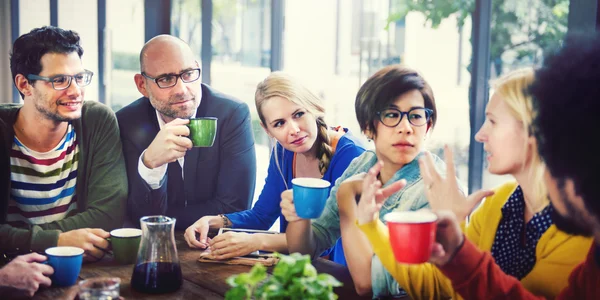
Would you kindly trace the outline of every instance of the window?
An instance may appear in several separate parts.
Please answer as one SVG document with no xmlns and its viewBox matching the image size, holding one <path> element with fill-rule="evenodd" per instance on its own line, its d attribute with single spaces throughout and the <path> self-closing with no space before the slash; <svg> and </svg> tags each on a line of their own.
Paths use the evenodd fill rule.
<svg viewBox="0 0 600 300">
<path fill-rule="evenodd" d="M 134 80 L 134 75 L 140 72 L 139 58 L 139 54 L 145 42 L 144 29 L 144 0 L 107 0 L 106 7 L 106 22 L 105 39 L 107 47 L 105 55 L 107 62 L 107 67 L 104 71 L 107 75 L 105 82 L 106 94 L 108 98 L 106 102 L 115 112 L 142 96 L 136 88 Z"/>
<path fill-rule="evenodd" d="M 522 1 L 514 0 L 503 1 L 493 0 L 492 6 L 491 44 L 490 53 L 490 79 L 494 79 L 513 70 L 529 66 L 537 67 L 541 65 L 546 51 L 558 46 L 564 38 L 567 31 L 567 24 L 569 9 L 569 0 L 559 0 L 555 1 L 537 0 Z M 489 173 L 485 167 L 483 174 L 483 188 L 492 188 L 514 178 L 509 175 L 494 175 Z M 490 96 L 494 93 L 490 89 Z"/>
<path fill-rule="evenodd" d="M 361 135 L 354 111 L 354 100 L 360 86 L 367 78 L 382 67 L 391 64 L 404 63 L 420 71 L 433 88 L 438 110 L 438 122 L 427 143 L 427 148 L 438 155 L 443 155 L 443 145 L 448 144 L 453 147 L 459 177 L 463 185 L 467 187 L 468 169 L 468 148 L 470 136 L 468 95 L 470 78 L 467 68 L 471 57 L 469 42 L 471 29 L 470 18 L 462 19 L 463 23 L 459 23 L 459 11 L 434 26 L 420 11 L 404 12 L 400 17 L 398 1 L 379 0 L 373 1 L 353 1 L 351 6 L 343 2 L 310 0 L 299 2 L 292 1 L 286 2 L 286 18 L 284 52 L 284 70 L 301 79 L 326 102 L 328 124 L 346 126 L 356 135 Z M 447 45 L 441 52 L 439 45 Z"/>
<path fill-rule="evenodd" d="M 91 70 L 95 74 L 90 85 L 85 88 L 85 100 L 89 100 L 98 101 L 99 94 L 99 90 L 98 53 L 98 34 L 97 25 L 98 23 L 97 0 L 88 1 L 66 0 L 60 0 L 57 2 L 58 10 L 58 27 L 75 31 L 80 35 L 81 40 L 81 44 L 84 50 L 84 54 L 82 58 L 84 68 Z"/>
</svg>

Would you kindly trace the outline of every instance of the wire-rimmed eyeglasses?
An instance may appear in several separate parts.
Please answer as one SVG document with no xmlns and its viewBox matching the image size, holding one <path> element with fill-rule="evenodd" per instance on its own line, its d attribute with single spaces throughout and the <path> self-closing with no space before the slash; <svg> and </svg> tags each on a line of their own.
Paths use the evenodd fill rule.
<svg viewBox="0 0 600 300">
<path fill-rule="evenodd" d="M 433 110 L 426 108 L 412 108 L 407 112 L 403 112 L 398 109 L 394 108 L 388 108 L 384 110 L 377 113 L 382 124 L 388 127 L 396 127 L 402 120 L 405 114 L 407 116 L 409 123 L 415 126 L 422 126 L 428 123 L 430 119 L 433 114 Z"/>
</svg>

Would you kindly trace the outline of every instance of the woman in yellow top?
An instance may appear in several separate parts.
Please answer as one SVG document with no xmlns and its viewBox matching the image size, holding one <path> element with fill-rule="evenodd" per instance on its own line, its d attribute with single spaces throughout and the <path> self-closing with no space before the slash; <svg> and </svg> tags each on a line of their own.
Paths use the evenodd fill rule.
<svg viewBox="0 0 600 300">
<path fill-rule="evenodd" d="M 433 167 L 431 157 L 427 156 L 420 160 L 421 173 L 425 183 L 426 194 L 432 209 L 448 209 L 453 211 L 463 221 L 484 195 L 488 195 L 487 200 L 473 213 L 465 230 L 465 236 L 483 250 L 490 251 L 496 262 L 504 272 L 520 280 L 527 289 L 538 295 L 553 298 L 567 285 L 568 275 L 575 266 L 583 261 L 591 243 L 591 239 L 569 235 L 558 230 L 551 220 L 555 210 L 549 203 L 542 178 L 544 167 L 537 152 L 531 126 L 533 115 L 532 98 L 524 93 L 533 80 L 534 73 L 532 69 L 524 69 L 507 74 L 495 82 L 495 92 L 487 106 L 485 122 L 475 137 L 477 141 L 482 142 L 487 153 L 489 173 L 501 175 L 510 174 L 517 180 L 501 185 L 492 192 L 477 192 L 467 198 L 458 190 L 451 151 L 447 146 L 445 152 L 447 168 L 446 176 L 440 176 Z M 377 217 L 381 199 L 377 195 L 379 186 L 376 177 L 380 166 L 376 165 L 365 178 L 362 185 L 364 190 L 358 205 L 358 226 L 367 236 L 376 254 L 390 273 L 413 299 L 427 299 L 460 298 L 453 290 L 451 282 L 432 264 L 408 265 L 396 263 L 389 241 L 387 229 Z"/>
</svg>

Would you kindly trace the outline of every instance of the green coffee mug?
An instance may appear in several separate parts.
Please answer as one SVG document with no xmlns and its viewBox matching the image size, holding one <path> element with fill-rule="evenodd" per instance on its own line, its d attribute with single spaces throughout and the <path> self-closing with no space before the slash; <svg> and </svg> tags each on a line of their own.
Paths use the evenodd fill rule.
<svg viewBox="0 0 600 300">
<path fill-rule="evenodd" d="M 218 118 L 214 117 L 201 117 L 197 118 L 190 118 L 188 126 L 190 130 L 190 134 L 189 137 L 192 141 L 194 147 L 212 147 L 216 136 L 217 128 L 217 122 Z"/>
<path fill-rule="evenodd" d="M 125 264 L 132 264 L 136 262 L 138 250 L 141 240 L 142 231 L 140 229 L 132 228 L 122 228 L 120 229 L 116 229 L 110 232 L 110 236 L 109 240 L 111 244 L 112 248 L 113 256 L 118 263 Z"/>
</svg>

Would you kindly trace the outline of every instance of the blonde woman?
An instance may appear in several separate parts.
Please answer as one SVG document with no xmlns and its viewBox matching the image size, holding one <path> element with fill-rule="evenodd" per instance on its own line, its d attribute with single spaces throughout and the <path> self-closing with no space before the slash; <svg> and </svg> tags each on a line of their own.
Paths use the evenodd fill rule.
<svg viewBox="0 0 600 300">
<path fill-rule="evenodd" d="M 208 228 L 232 227 L 236 228 L 268 230 L 281 215 L 280 202 L 280 194 L 285 190 L 291 188 L 291 180 L 296 177 L 322 178 L 332 183 L 342 174 L 353 159 L 363 153 L 364 149 L 356 139 L 344 128 L 329 128 L 324 121 L 325 111 L 322 102 L 319 98 L 296 80 L 282 72 L 273 72 L 257 86 L 255 95 L 256 107 L 262 126 L 266 133 L 276 141 L 272 154 L 264 187 L 254 207 L 249 210 L 217 216 L 204 216 L 186 230 L 185 238 L 191 248 L 205 248 L 209 245 L 214 258 L 221 259 L 244 255 L 258 250 L 287 252 L 287 242 L 284 234 L 252 234 L 229 232 L 217 236 L 210 241 L 207 237 Z M 280 232 L 285 232 L 287 225 L 285 218 L 280 217 Z M 332 255 L 334 261 L 344 263 L 343 254 Z M 195 238 L 198 232 L 199 239 Z"/>
<path fill-rule="evenodd" d="M 554 209 L 549 203 L 543 179 L 544 167 L 537 153 L 536 145 L 531 129 L 533 115 L 532 100 L 526 91 L 534 79 L 533 69 L 521 69 L 503 76 L 494 83 L 495 91 L 486 108 L 486 121 L 476 135 L 476 140 L 484 144 L 490 173 L 499 175 L 510 174 L 516 180 L 503 184 L 490 192 L 480 191 L 468 197 L 459 192 L 455 178 L 452 152 L 446 147 L 447 174 L 443 177 L 434 169 L 432 158 L 428 154 L 420 160 L 421 172 L 425 182 L 425 191 L 432 209 L 448 209 L 453 211 L 459 220 L 465 220 L 468 214 L 484 196 L 488 196 L 486 200 L 471 216 L 465 230 L 466 237 L 484 251 L 490 251 L 496 262 L 504 272 L 520 280 L 527 289 L 538 295 L 553 298 L 567 285 L 568 275 L 575 266 L 583 261 L 591 243 L 589 238 L 572 236 L 558 230 L 551 220 Z M 451 283 L 434 265 L 426 264 L 409 266 L 396 263 L 391 250 L 387 230 L 376 217 L 379 205 L 375 197 L 378 186 L 376 176 L 377 171 L 374 167 L 363 182 L 363 191 L 358 209 L 358 225 L 367 237 L 386 268 L 413 299 L 461 298 L 453 291 Z"/>
</svg>

